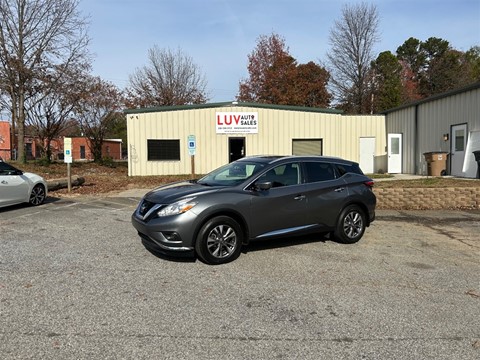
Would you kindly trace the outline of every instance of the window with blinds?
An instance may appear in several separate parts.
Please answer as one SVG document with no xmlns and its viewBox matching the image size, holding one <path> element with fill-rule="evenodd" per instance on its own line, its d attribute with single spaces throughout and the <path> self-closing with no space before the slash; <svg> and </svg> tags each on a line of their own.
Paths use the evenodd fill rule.
<svg viewBox="0 0 480 360">
<path fill-rule="evenodd" d="M 180 140 L 164 140 L 148 139 L 147 143 L 148 161 L 163 161 L 180 160 Z"/>
<path fill-rule="evenodd" d="M 322 139 L 292 139 L 292 155 L 323 155 L 323 148 Z"/>
</svg>

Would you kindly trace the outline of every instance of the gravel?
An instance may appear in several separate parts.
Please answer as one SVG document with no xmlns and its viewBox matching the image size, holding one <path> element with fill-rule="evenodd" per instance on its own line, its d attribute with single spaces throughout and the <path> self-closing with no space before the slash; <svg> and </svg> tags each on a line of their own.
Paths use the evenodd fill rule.
<svg viewBox="0 0 480 360">
<path fill-rule="evenodd" d="M 209 266 L 193 259 L 182 260 L 155 256 L 144 248 L 130 223 L 130 216 L 139 199 L 135 197 L 51 198 L 47 204 L 36 208 L 19 206 L 0 210 L 0 355 L 2 359 L 254 359 L 480 359 L 480 275 L 480 212 L 476 211 L 379 211 L 376 220 L 359 243 L 352 245 L 338 244 L 321 235 L 261 242 L 249 245 L 237 261 L 221 266 Z"/>
</svg>

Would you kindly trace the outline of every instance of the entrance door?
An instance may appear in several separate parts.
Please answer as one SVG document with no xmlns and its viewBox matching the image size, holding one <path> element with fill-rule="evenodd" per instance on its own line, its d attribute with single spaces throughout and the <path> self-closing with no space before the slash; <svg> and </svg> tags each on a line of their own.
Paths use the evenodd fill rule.
<svg viewBox="0 0 480 360">
<path fill-rule="evenodd" d="M 402 172 L 402 134 L 388 134 L 388 173 L 394 174 Z"/>
<path fill-rule="evenodd" d="M 456 176 L 463 176 L 463 167 L 465 160 L 465 152 L 467 141 L 467 124 L 463 124 L 459 125 L 455 125 L 451 127 L 451 150 L 450 155 L 451 163 L 451 175 Z"/>
<path fill-rule="evenodd" d="M 361 137 L 360 140 L 360 159 L 359 163 L 360 167 L 364 173 L 369 174 L 374 173 L 374 163 L 376 139 L 371 137 Z"/>
<path fill-rule="evenodd" d="M 229 138 L 229 162 L 232 162 L 237 160 L 245 156 L 245 138 L 241 137 L 231 137 L 233 138 Z"/>
</svg>

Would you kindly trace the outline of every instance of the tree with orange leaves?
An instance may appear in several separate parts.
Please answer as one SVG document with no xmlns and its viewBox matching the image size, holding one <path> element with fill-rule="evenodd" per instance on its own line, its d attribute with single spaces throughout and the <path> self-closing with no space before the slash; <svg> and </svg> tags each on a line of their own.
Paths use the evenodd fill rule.
<svg viewBox="0 0 480 360">
<path fill-rule="evenodd" d="M 312 107 L 329 107 L 331 97 L 326 88 L 329 78 L 328 71 L 312 61 L 306 64 L 298 64 L 295 58 L 291 56 L 283 38 L 277 34 L 273 33 L 269 36 L 263 35 L 259 37 L 256 48 L 248 57 L 248 66 L 249 78 L 240 82 L 237 101 L 264 103 L 280 105 L 288 105 Z"/>
</svg>

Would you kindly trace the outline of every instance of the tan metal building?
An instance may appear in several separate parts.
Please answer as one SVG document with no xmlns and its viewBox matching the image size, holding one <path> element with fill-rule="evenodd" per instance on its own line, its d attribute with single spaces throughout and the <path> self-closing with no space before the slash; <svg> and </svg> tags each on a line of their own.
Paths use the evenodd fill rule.
<svg viewBox="0 0 480 360">
<path fill-rule="evenodd" d="M 211 104 L 126 110 L 128 138 L 128 167 L 130 176 L 189 174 L 204 174 L 224 164 L 244 156 L 273 154 L 286 155 L 320 155 L 340 157 L 358 162 L 366 174 L 386 170 L 386 136 L 384 115 L 360 116 L 347 116 L 336 110 L 259 104 L 229 102 Z"/>
</svg>

